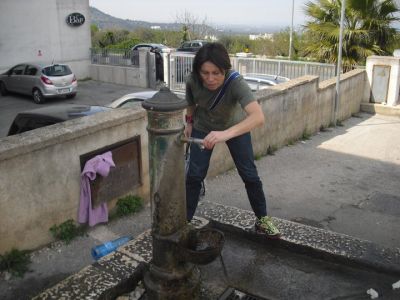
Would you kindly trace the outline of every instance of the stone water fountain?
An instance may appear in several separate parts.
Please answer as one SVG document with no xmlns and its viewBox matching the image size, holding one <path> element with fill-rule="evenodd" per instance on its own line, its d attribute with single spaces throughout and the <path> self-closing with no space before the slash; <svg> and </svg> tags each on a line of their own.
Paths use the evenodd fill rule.
<svg viewBox="0 0 400 300">
<path fill-rule="evenodd" d="M 187 104 L 185 100 L 179 98 L 167 88 L 162 88 L 158 93 L 143 103 L 143 107 L 147 110 L 148 120 L 150 171 L 152 230 L 153 255 L 149 268 L 144 277 L 144 283 L 148 299 L 194 299 L 198 296 L 200 284 L 200 272 L 195 264 L 207 264 L 220 255 L 224 240 L 223 233 L 215 229 L 207 228 L 199 230 L 195 229 L 187 223 L 186 214 L 185 187 L 184 144 L 183 131 L 184 127 L 183 118 L 183 111 Z"/>
</svg>

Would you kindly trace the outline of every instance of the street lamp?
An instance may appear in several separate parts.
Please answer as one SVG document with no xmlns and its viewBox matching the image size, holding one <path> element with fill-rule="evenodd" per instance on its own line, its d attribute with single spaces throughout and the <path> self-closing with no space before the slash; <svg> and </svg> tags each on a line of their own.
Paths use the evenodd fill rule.
<svg viewBox="0 0 400 300">
<path fill-rule="evenodd" d="M 337 121 L 337 116 L 340 100 L 340 79 L 342 60 L 342 47 L 343 41 L 342 43 L 343 37 L 343 33 L 345 10 L 346 0 L 342 0 L 341 15 L 340 24 L 339 45 L 338 54 L 337 67 L 336 90 L 335 97 L 334 118 L 334 123 L 336 127 Z"/>
<path fill-rule="evenodd" d="M 293 35 L 293 28 L 294 12 L 294 0 L 292 0 L 292 16 L 291 20 L 290 35 L 289 53 L 289 60 L 291 60 L 292 55 L 292 51 Z"/>
</svg>

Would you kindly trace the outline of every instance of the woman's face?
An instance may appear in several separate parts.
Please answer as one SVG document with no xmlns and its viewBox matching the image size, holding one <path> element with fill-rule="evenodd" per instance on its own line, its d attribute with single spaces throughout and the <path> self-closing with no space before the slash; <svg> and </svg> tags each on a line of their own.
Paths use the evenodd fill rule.
<svg viewBox="0 0 400 300">
<path fill-rule="evenodd" d="M 225 77 L 225 73 L 220 70 L 216 65 L 212 63 L 207 61 L 207 62 L 203 63 L 200 69 L 200 75 L 204 86 L 208 89 L 212 91 L 213 91 L 219 88 L 223 84 Z"/>
</svg>

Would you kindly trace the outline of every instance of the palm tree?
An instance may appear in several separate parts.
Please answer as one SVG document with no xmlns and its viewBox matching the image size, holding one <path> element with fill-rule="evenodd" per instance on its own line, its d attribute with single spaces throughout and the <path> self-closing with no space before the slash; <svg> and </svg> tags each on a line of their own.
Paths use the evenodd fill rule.
<svg viewBox="0 0 400 300">
<path fill-rule="evenodd" d="M 392 40 L 397 30 L 391 27 L 391 22 L 399 20 L 394 14 L 399 11 L 398 7 L 393 0 L 347 0 L 345 12 L 342 53 L 343 53 L 343 71 L 347 71 L 352 69 L 359 64 L 364 64 L 367 57 L 371 55 L 383 55 L 387 54 Z M 340 15 L 342 0 L 319 0 L 316 2 L 307 2 L 305 12 L 310 18 L 305 27 L 311 41 L 305 52 L 321 61 L 329 63 L 337 63 L 340 27 Z"/>
</svg>

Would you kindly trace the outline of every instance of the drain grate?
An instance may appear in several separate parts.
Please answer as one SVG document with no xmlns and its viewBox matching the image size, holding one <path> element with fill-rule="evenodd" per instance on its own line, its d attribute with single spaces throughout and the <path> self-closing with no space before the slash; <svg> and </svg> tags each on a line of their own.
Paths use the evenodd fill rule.
<svg viewBox="0 0 400 300">
<path fill-rule="evenodd" d="M 266 298 L 262 298 L 248 294 L 242 291 L 240 291 L 231 287 L 230 287 L 225 290 L 225 292 L 217 299 L 220 300 L 269 300 Z"/>
</svg>

